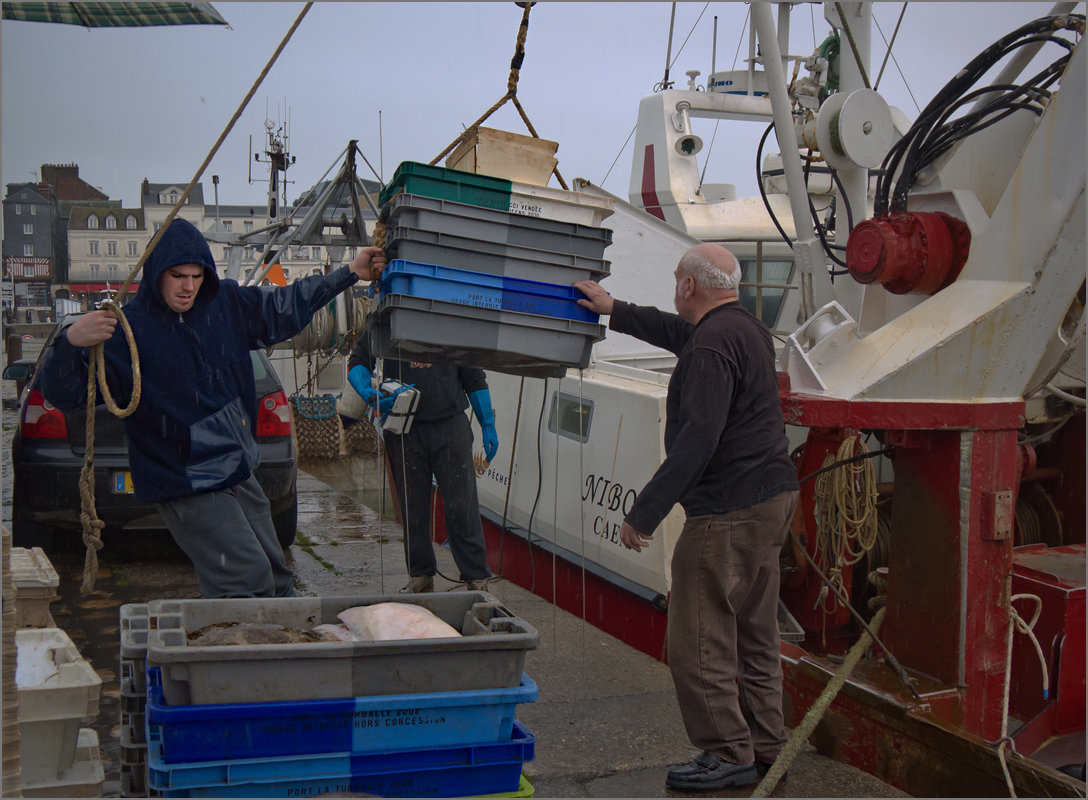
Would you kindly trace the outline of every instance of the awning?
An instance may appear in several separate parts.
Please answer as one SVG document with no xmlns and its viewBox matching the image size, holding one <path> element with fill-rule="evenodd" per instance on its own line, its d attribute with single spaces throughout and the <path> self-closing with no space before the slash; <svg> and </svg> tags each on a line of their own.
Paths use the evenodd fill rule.
<svg viewBox="0 0 1088 800">
<path fill-rule="evenodd" d="M 70 24 L 86 27 L 135 27 L 196 24 L 211 24 L 228 25 L 226 21 L 208 2 L 91 2 L 87 1 L 69 2 L 8 2 L 2 4 L 2 19 Z"/>
</svg>

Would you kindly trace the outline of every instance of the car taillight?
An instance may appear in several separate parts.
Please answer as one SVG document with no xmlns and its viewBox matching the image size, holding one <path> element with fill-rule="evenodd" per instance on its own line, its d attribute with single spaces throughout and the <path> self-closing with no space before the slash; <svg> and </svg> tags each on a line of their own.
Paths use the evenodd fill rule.
<svg viewBox="0 0 1088 800">
<path fill-rule="evenodd" d="M 28 392 L 24 407 L 21 433 L 23 437 L 49 439 L 66 439 L 68 434 L 65 418 L 62 412 L 47 402 L 40 390 L 32 390 Z"/>
<path fill-rule="evenodd" d="M 282 390 L 266 396 L 259 401 L 256 429 L 257 437 L 290 436 L 292 431 L 291 415 L 286 396 Z"/>
</svg>

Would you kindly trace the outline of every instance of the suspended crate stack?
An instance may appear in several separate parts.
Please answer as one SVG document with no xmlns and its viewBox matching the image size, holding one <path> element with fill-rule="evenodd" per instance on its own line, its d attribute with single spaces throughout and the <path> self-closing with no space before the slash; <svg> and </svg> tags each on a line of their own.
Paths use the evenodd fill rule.
<svg viewBox="0 0 1088 800">
<path fill-rule="evenodd" d="M 448 168 L 404 161 L 380 195 L 385 250 L 390 262 L 383 274 L 374 330 L 376 352 L 383 357 L 423 360 L 441 359 L 529 377 L 562 377 L 568 368 L 588 367 L 593 343 L 605 337 L 599 317 L 576 304 L 580 295 L 570 284 L 580 280 L 602 280 L 609 275 L 610 262 L 604 259 L 612 231 L 599 225 L 613 211 L 607 199 Z"/>
<path fill-rule="evenodd" d="M 539 690 L 524 671 L 524 656 L 539 643 L 537 631 L 505 609 L 496 598 L 480 591 L 388 597 L 256 598 L 154 601 L 145 606 L 149 625 L 146 648 L 146 758 L 148 794 L 170 797 L 295 797 L 334 793 L 411 797 L 530 796 L 533 790 L 521 774 L 524 763 L 534 757 L 535 737 L 514 717 L 517 704 L 535 701 Z M 462 633 L 460 638 L 353 642 L 306 641 L 278 644 L 200 645 L 195 634 L 209 627 L 269 623 L 301 631 L 335 621 L 344 609 L 381 602 L 420 604 Z"/>
</svg>

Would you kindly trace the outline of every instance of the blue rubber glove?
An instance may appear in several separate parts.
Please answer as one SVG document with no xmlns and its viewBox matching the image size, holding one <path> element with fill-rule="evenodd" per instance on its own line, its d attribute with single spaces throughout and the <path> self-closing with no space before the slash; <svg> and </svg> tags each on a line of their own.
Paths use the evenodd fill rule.
<svg viewBox="0 0 1088 800">
<path fill-rule="evenodd" d="M 349 370 L 348 377 L 349 383 L 366 403 L 372 407 L 376 405 L 382 414 L 387 414 L 395 402 L 394 396 L 389 397 L 378 400 L 378 391 L 371 386 L 371 373 L 363 365 L 356 365 Z"/>
<path fill-rule="evenodd" d="M 481 389 L 469 394 L 470 403 L 481 427 L 485 457 L 489 463 L 493 459 L 498 450 L 499 442 L 495 425 L 495 418 L 490 394 L 488 389 Z"/>
</svg>

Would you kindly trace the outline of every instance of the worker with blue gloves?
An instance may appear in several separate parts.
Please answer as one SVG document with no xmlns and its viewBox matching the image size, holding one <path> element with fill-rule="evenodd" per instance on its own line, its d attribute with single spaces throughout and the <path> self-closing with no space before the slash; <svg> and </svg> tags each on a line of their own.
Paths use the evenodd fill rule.
<svg viewBox="0 0 1088 800">
<path fill-rule="evenodd" d="M 435 482 L 443 500 L 446 529 L 452 555 L 467 590 L 486 590 L 490 576 L 477 495 L 472 426 L 466 412 L 470 405 L 482 431 L 483 459 L 489 463 L 496 455 L 499 444 L 490 394 L 484 370 L 437 361 L 428 363 L 385 358 L 382 380 L 396 380 L 419 391 L 419 403 L 410 428 L 404 435 L 384 430 L 383 437 L 404 525 L 405 556 L 409 579 L 402 592 L 420 593 L 433 591 L 437 568 L 431 529 L 431 483 Z M 383 417 L 391 409 L 396 398 L 391 394 L 380 398 L 372 373 L 376 355 L 368 326 L 351 353 L 348 364 L 348 382 L 370 408 Z"/>
</svg>

